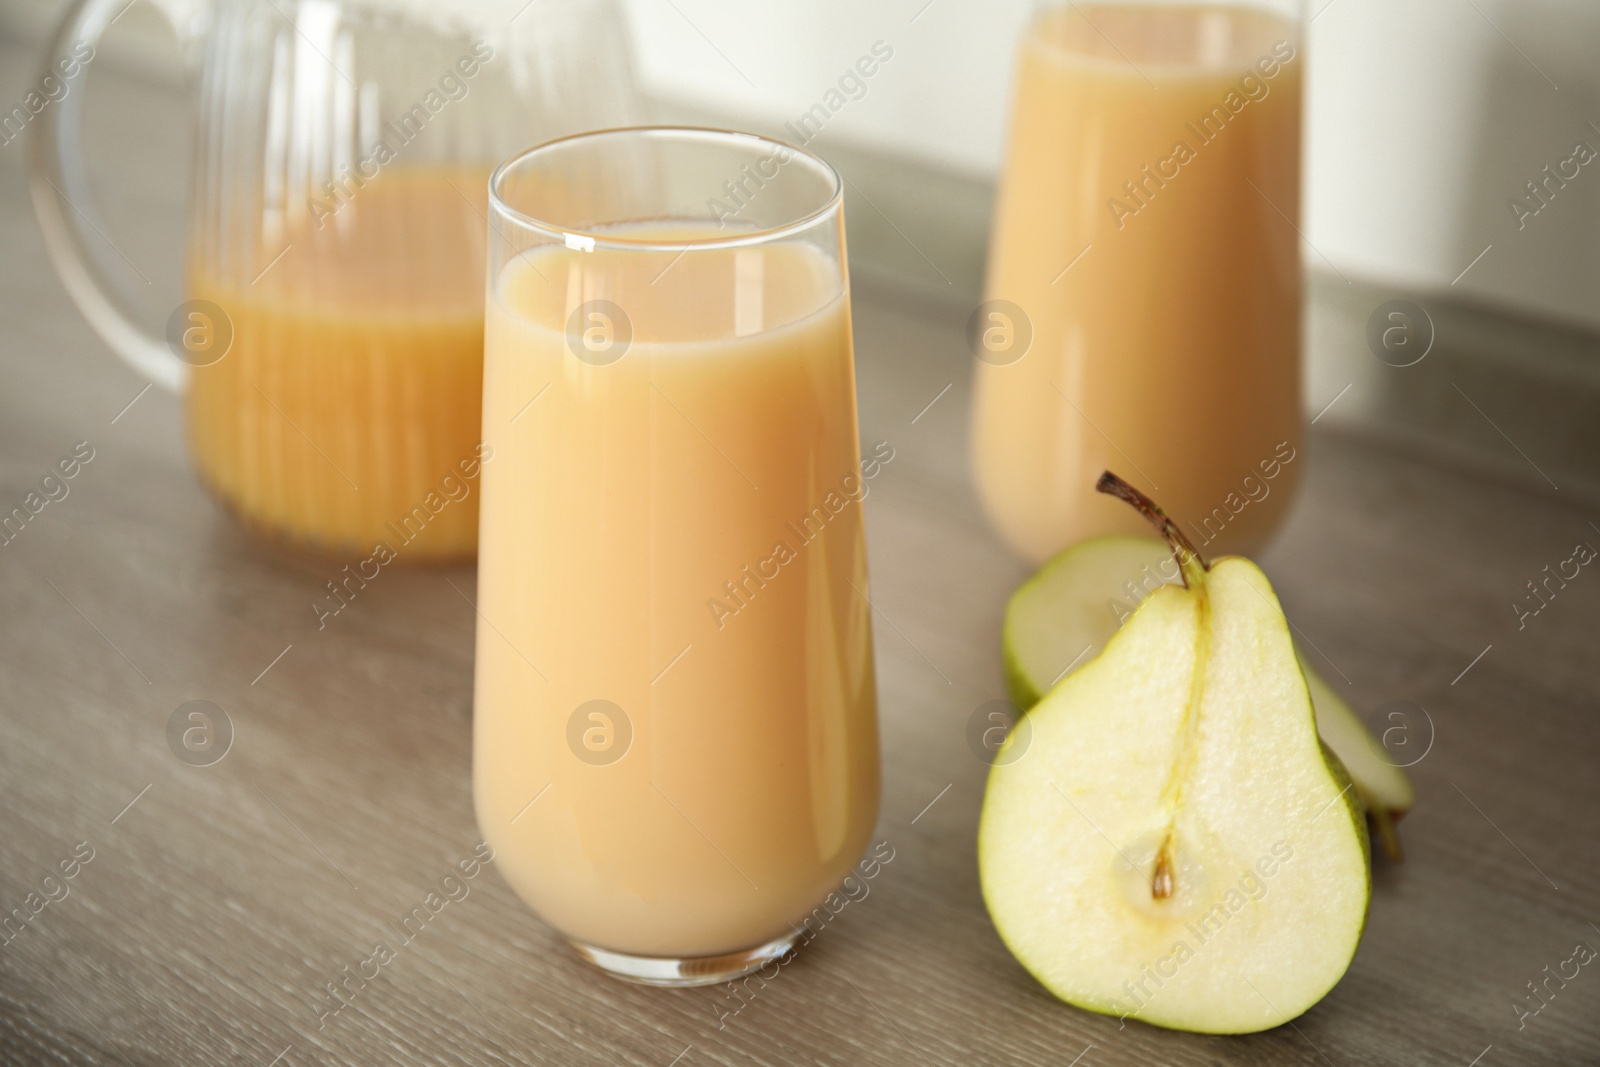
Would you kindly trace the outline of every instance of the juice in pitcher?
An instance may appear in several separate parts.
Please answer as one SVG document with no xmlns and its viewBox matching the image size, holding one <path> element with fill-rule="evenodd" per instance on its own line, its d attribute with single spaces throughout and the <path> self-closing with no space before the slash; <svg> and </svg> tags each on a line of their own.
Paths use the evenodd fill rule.
<svg viewBox="0 0 1600 1067">
<path fill-rule="evenodd" d="M 187 400 L 190 449 L 204 481 L 248 523 L 287 540 L 329 550 L 371 551 L 380 541 L 409 561 L 472 557 L 477 543 L 477 503 L 461 463 L 477 459 L 482 365 L 485 172 L 387 171 L 329 213 L 308 213 L 283 229 L 283 252 L 252 281 L 220 283 L 205 256 L 194 256 L 188 295 L 221 308 L 232 330 L 232 345 L 223 359 L 194 368 Z"/>
</svg>

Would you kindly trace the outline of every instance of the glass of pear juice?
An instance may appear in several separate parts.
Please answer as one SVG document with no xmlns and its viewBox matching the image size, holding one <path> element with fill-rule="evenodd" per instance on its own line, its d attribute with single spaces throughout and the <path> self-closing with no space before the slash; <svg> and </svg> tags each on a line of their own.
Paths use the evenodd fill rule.
<svg viewBox="0 0 1600 1067">
<path fill-rule="evenodd" d="M 482 497 L 474 738 L 474 791 L 478 821 L 511 887 L 590 961 L 619 978 L 656 985 L 710 984 L 740 975 L 790 950 L 805 918 L 859 859 L 878 815 L 879 765 L 850 310 L 839 178 L 823 160 L 771 140 L 724 131 L 642 128 L 602 131 L 548 143 L 509 160 L 492 175 L 484 383 Z"/>
<path fill-rule="evenodd" d="M 1136 514 L 1092 490 L 1100 470 L 1117 467 L 1158 493 L 1198 547 L 1212 554 L 1254 552 L 1280 523 L 1300 470 L 1289 462 L 1301 438 L 1299 199 L 1303 58 L 1298 0 L 1181 3 L 1099 2 L 1067 4 L 1042 2 L 1020 42 L 1007 146 L 999 182 L 985 300 L 973 325 L 976 355 L 971 454 L 976 485 L 991 523 L 1012 549 L 1036 563 L 1089 536 L 1142 533 Z"/>
</svg>

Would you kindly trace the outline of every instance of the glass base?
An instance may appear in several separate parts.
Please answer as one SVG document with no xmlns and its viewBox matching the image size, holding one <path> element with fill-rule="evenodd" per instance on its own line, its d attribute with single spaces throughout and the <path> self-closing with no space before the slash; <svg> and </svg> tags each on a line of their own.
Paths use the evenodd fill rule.
<svg viewBox="0 0 1600 1067">
<path fill-rule="evenodd" d="M 754 948 L 725 955 L 679 959 L 630 955 L 572 942 L 580 954 L 607 974 L 627 982 L 660 987 L 691 987 L 717 984 L 744 976 L 790 952 L 799 936 L 796 931 Z"/>
</svg>

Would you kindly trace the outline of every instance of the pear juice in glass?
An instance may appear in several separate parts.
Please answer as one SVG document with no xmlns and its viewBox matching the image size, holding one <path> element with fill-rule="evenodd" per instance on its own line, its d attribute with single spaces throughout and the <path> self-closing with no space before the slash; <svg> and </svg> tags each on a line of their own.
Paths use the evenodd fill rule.
<svg viewBox="0 0 1600 1067">
<path fill-rule="evenodd" d="M 485 379 L 474 769 L 477 818 L 509 883 L 551 925 L 601 968 L 630 980 L 669 985 L 717 982 L 787 952 L 803 919 L 860 858 L 877 815 L 879 783 L 875 693 L 861 498 L 867 489 L 858 439 L 850 312 L 839 179 L 823 161 L 765 138 L 704 129 L 622 129 L 588 134 L 543 145 L 504 164 L 492 179 Z"/>
</svg>

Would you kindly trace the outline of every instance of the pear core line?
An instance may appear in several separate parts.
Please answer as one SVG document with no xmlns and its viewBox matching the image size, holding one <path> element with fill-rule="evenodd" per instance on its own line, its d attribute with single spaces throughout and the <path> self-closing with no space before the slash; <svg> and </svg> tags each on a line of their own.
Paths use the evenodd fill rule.
<svg viewBox="0 0 1600 1067">
<path fill-rule="evenodd" d="M 1159 901 L 1171 898 L 1176 890 L 1176 874 L 1172 852 L 1176 818 L 1184 780 L 1194 760 L 1198 737 L 1198 710 L 1204 686 L 1210 622 L 1209 602 L 1203 581 L 1209 567 L 1178 525 L 1150 498 L 1120 477 L 1106 469 L 1096 483 L 1096 491 L 1117 497 L 1135 508 L 1154 525 L 1172 551 L 1186 588 L 1196 595 L 1198 620 L 1194 670 L 1184 724 L 1182 747 L 1163 796 L 1171 814 L 1158 851 L 1150 882 L 1152 899 Z"/>
</svg>

